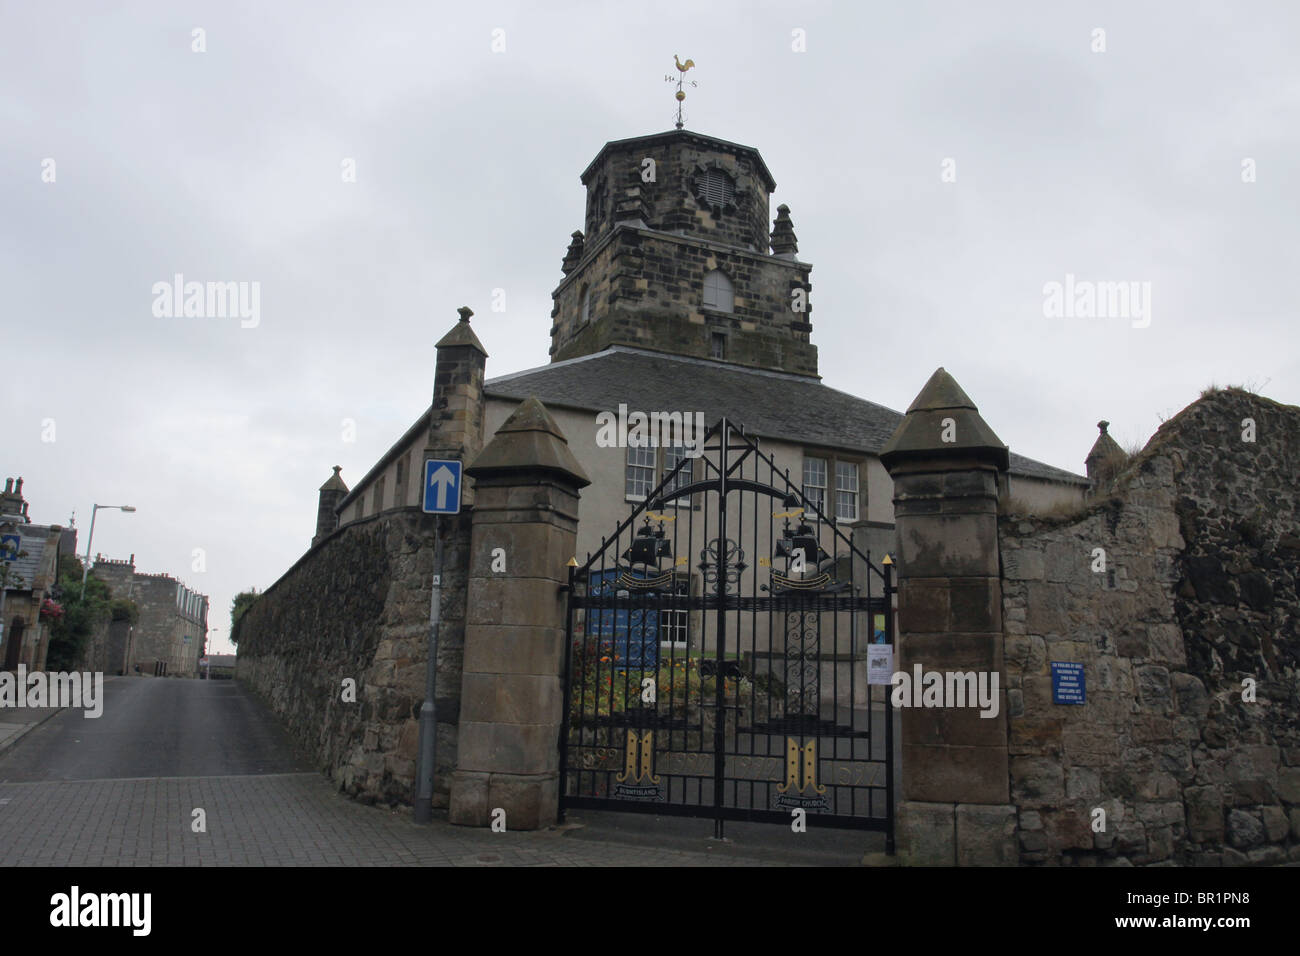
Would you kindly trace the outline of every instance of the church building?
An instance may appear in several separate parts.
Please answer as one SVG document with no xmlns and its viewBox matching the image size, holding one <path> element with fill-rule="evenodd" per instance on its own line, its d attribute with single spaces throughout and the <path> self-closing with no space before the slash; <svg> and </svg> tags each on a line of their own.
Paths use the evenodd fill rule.
<svg viewBox="0 0 1300 956">
<path fill-rule="evenodd" d="M 597 550 L 606 535 L 691 452 L 687 442 L 611 443 L 601 421 L 634 422 L 636 414 L 711 426 L 723 416 L 758 442 L 828 519 L 852 531 L 877 554 L 893 550 L 893 485 L 878 456 L 903 419 L 902 413 L 822 384 L 813 336 L 812 264 L 802 260 L 788 205 L 770 206 L 776 182 L 757 149 L 683 129 L 605 143 L 580 177 L 586 192 L 584 229 L 573 232 L 554 292 L 548 364 L 486 378 L 486 351 L 471 328 L 469 308 L 441 341 L 434 404 L 349 491 L 337 471 L 322 489 L 316 541 L 341 526 L 393 508 L 420 506 L 422 465 L 432 442 L 431 423 L 462 417 L 466 465 L 524 400 L 534 396 L 545 405 L 592 484 L 582 492 L 577 556 Z M 1089 479 L 1010 452 L 1002 492 L 1026 510 L 1043 510 L 1082 501 Z M 689 465 L 675 481 L 688 481 Z"/>
</svg>

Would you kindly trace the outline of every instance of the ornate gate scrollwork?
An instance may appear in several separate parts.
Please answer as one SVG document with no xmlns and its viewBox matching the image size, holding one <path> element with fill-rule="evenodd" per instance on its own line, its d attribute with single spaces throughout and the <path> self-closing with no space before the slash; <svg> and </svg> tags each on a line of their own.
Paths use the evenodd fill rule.
<svg viewBox="0 0 1300 956">
<path fill-rule="evenodd" d="M 742 429 L 723 418 L 708 432 L 700 458 L 685 457 L 586 560 L 569 570 L 564 722 L 561 738 L 561 808 L 588 807 L 713 817 L 718 836 L 727 818 L 789 822 L 791 810 L 804 810 L 809 824 L 882 830 L 893 852 L 893 775 L 892 708 L 887 705 L 887 686 L 866 683 L 866 647 L 878 630 L 892 635 L 892 568 L 873 564 Z"/>
</svg>

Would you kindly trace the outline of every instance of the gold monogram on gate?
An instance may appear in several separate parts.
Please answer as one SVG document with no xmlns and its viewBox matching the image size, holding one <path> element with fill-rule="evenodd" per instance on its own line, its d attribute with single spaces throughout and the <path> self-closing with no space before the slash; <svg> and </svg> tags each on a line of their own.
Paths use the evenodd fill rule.
<svg viewBox="0 0 1300 956">
<path fill-rule="evenodd" d="M 823 794 L 827 791 L 825 785 L 820 785 L 817 780 L 817 768 L 816 741 L 811 741 L 801 748 L 794 739 L 787 737 L 786 782 L 778 785 L 776 790 L 783 794 L 788 793 L 792 787 L 795 793 L 802 794 L 810 790 L 818 794 Z"/>
<path fill-rule="evenodd" d="M 641 784 L 647 779 L 652 785 L 660 783 L 660 776 L 651 773 L 653 753 L 653 731 L 646 731 L 640 736 L 630 728 L 627 732 L 627 740 L 624 771 L 615 777 L 616 782 L 625 783 L 630 779 L 632 783 Z"/>
</svg>

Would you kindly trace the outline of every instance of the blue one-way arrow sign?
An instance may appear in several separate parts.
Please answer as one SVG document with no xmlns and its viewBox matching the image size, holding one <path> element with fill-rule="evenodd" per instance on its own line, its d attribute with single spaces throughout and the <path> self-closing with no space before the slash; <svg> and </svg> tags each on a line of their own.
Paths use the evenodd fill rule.
<svg viewBox="0 0 1300 956">
<path fill-rule="evenodd" d="M 431 459 L 425 461 L 423 508 L 424 513 L 441 514 L 458 514 L 460 510 L 462 462 L 455 460 L 443 460 Z"/>
</svg>

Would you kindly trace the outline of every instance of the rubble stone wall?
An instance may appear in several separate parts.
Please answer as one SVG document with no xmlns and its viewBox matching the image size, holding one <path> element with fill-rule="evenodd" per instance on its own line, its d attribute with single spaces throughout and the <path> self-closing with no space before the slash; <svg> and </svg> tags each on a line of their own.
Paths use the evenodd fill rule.
<svg viewBox="0 0 1300 956">
<path fill-rule="evenodd" d="M 343 791 L 366 803 L 409 804 L 413 800 L 419 712 L 424 699 L 434 547 L 434 519 L 413 508 L 396 508 L 342 527 L 316 545 L 248 608 L 234 630 L 238 649 L 236 676 L 269 703 L 291 734 Z M 469 531 L 469 511 L 446 521 L 436 703 L 437 739 L 434 806 L 446 806 L 451 771 L 455 770 L 464 640 L 465 563 Z M 355 701 L 344 700 L 344 679 L 355 680 Z"/>
<path fill-rule="evenodd" d="M 999 524 L 1008 702 L 1011 795 L 1017 806 L 1021 863 L 1096 865 L 1260 865 L 1300 860 L 1300 637 L 1300 537 L 1296 477 L 1300 472 L 1300 410 L 1234 389 L 1210 393 L 1165 424 L 1119 477 L 1112 494 L 1067 519 L 1002 516 Z M 1084 664 L 1086 704 L 1054 704 L 1050 663 L 1056 661 Z"/>
</svg>

